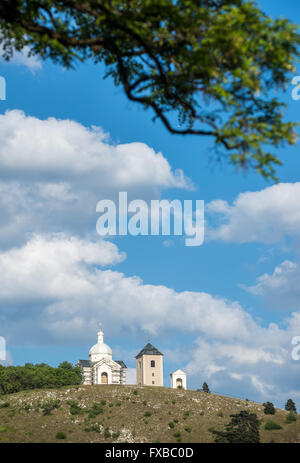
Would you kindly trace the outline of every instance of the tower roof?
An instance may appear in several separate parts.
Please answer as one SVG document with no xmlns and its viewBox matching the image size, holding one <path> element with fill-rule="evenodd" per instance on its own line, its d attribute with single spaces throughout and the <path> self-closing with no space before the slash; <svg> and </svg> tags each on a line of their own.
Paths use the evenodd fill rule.
<svg viewBox="0 0 300 463">
<path fill-rule="evenodd" d="M 149 342 L 139 353 L 136 357 L 136 358 L 140 357 L 144 355 L 163 355 L 162 353 L 158 351 L 158 349 L 151 344 Z"/>
</svg>

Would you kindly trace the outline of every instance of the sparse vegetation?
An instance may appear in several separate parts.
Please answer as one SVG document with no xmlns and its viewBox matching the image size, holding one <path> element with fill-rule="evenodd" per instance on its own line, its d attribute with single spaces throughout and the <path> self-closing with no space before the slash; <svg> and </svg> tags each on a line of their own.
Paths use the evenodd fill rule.
<svg viewBox="0 0 300 463">
<path fill-rule="evenodd" d="M 67 437 L 65 433 L 63 432 L 57 432 L 56 435 L 56 439 L 66 439 Z"/>
<path fill-rule="evenodd" d="M 239 414 L 241 410 L 245 410 L 246 401 L 200 392 L 165 388 L 139 387 L 136 401 L 125 399 L 134 397 L 133 392 L 137 388 L 133 386 L 105 385 L 92 385 L 94 386 L 64 387 L 57 389 L 22 391 L 10 395 L 10 406 L 0 407 L 0 442 L 146 442 L 153 442 L 159 439 L 162 442 L 213 442 L 217 436 L 210 431 L 226 432 L 226 424 L 230 422 L 232 414 Z M 276 442 L 298 442 L 300 433 L 300 420 L 288 422 L 290 412 L 276 409 L 276 422 L 283 428 L 272 431 L 264 429 L 266 418 L 263 405 L 248 401 L 247 406 L 248 413 L 257 415 L 261 442 L 268 442 L 272 439 Z M 42 407 L 50 400 L 59 402 L 59 407 L 52 410 L 49 416 L 44 416 Z M 59 440 L 55 437 L 57 432 L 63 432 L 67 435 L 66 439 Z M 71 414 L 70 409 L 82 410 L 77 414 Z M 146 411 L 151 412 L 151 417 L 143 416 Z M 220 410 L 224 414 L 223 418 L 217 417 Z M 9 402 L 1 397 L 0 404 Z M 235 432 L 236 440 L 239 441 L 239 434 Z M 115 407 L 108 407 L 109 403 L 113 403 Z M 119 401 L 123 406 L 115 406 Z M 294 412 L 292 419 L 297 416 Z"/>
</svg>

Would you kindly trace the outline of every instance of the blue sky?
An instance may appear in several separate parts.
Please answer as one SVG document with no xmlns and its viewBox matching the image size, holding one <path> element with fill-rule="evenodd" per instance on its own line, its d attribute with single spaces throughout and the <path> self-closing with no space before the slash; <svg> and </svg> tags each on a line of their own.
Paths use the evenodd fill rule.
<svg viewBox="0 0 300 463">
<path fill-rule="evenodd" d="M 127 101 L 121 88 L 116 88 L 110 79 L 103 80 L 104 67 L 87 63 L 72 71 L 66 71 L 53 64 L 19 56 L 11 64 L 0 62 L 0 73 L 7 81 L 7 101 L 0 101 L 1 163 L 0 267 L 4 280 L 0 303 L 0 335 L 6 338 L 12 364 L 44 362 L 55 365 L 64 360 L 74 362 L 87 357 L 89 348 L 96 342 L 97 323 L 102 321 L 106 342 L 112 347 L 114 359 L 123 359 L 131 370 L 135 365 L 134 355 L 145 345 L 149 334 L 153 344 L 165 354 L 165 385 L 169 385 L 169 373 L 179 367 L 188 371 L 188 387 L 198 389 L 206 380 L 212 390 L 259 401 L 270 400 L 280 406 L 291 396 L 300 406 L 299 375 L 300 361 L 291 360 L 291 338 L 300 334 L 299 253 L 300 224 L 299 213 L 299 146 L 277 150 L 284 164 L 278 171 L 281 183 L 276 186 L 253 173 L 241 173 L 225 163 L 221 165 L 209 159 L 212 140 L 190 136 L 182 137 L 169 134 L 160 122 L 153 123 L 152 114 Z M 185 247 L 182 239 L 170 237 L 170 246 L 164 246 L 164 237 L 121 237 L 103 242 L 95 233 L 97 200 L 112 197 L 127 188 L 132 198 L 203 199 L 206 205 L 206 238 L 201 247 Z M 257 2 L 268 13 L 274 16 L 282 15 L 300 23 L 300 11 L 293 0 Z M 300 103 L 291 99 L 291 85 L 283 97 L 288 104 L 287 117 L 292 120 L 299 120 Z M 178 168 L 193 182 L 195 189 L 183 188 L 175 173 Z M 118 161 L 114 160 L 116 148 L 121 146 Z M 100 132 L 86 130 L 93 126 L 101 127 Z"/>
</svg>

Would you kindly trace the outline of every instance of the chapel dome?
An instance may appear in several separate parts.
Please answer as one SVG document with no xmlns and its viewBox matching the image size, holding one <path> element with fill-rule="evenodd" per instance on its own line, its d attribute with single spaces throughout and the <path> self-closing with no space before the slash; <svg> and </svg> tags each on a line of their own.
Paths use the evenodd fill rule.
<svg viewBox="0 0 300 463">
<path fill-rule="evenodd" d="M 98 342 L 90 349 L 89 354 L 91 362 L 98 361 L 102 358 L 108 358 L 112 359 L 112 351 L 110 347 L 106 344 L 103 342 L 104 334 L 100 325 L 100 328 L 98 334 Z"/>
<path fill-rule="evenodd" d="M 89 354 L 89 355 L 94 354 L 112 355 L 112 351 L 110 347 L 107 344 L 103 343 L 97 343 L 90 349 Z"/>
</svg>

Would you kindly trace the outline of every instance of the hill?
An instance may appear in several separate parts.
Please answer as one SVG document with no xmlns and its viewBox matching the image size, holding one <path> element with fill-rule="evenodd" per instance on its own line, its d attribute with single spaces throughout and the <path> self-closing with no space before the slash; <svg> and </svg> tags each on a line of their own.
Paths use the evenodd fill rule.
<svg viewBox="0 0 300 463">
<path fill-rule="evenodd" d="M 213 428 L 221 431 L 230 420 L 230 415 L 245 410 L 256 414 L 262 422 L 260 428 L 261 442 L 300 442 L 300 423 L 299 414 L 297 421 L 287 424 L 286 419 L 288 412 L 276 408 L 276 415 L 264 415 L 262 404 L 196 391 L 189 391 L 165 388 L 105 385 L 84 386 L 80 385 L 55 389 L 24 391 L 0 397 L 0 442 L 162 442 L 213 442 L 214 437 L 209 430 Z M 271 419 L 282 427 L 277 430 L 265 430 L 264 425 Z"/>
</svg>

